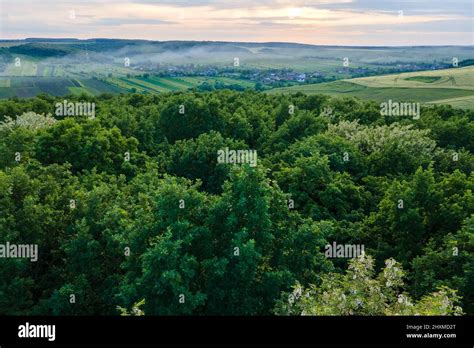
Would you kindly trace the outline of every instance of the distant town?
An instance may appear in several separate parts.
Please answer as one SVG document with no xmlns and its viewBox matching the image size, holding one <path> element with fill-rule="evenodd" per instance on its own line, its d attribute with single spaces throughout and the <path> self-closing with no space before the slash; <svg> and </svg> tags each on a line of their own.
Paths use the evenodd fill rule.
<svg viewBox="0 0 474 348">
<path fill-rule="evenodd" d="M 256 82 L 256 88 L 260 89 L 266 86 L 271 88 L 288 86 L 296 84 L 309 84 L 334 81 L 341 77 L 332 74 L 328 74 L 322 71 L 302 72 L 290 68 L 278 69 L 246 69 L 231 67 L 227 67 L 223 68 L 210 65 L 201 66 L 193 64 L 177 65 L 163 65 L 156 63 L 149 62 L 130 66 L 131 69 L 136 72 L 144 72 L 138 75 L 146 78 L 151 75 L 159 77 L 187 77 L 191 76 L 208 77 L 225 77 Z M 359 67 L 355 68 L 349 67 L 342 67 L 335 72 L 347 78 L 353 78 L 395 73 L 444 69 L 451 67 L 451 65 L 446 63 L 433 63 L 429 64 L 413 63 L 400 63 L 395 65 L 391 64 L 381 64 L 376 68 Z"/>
</svg>

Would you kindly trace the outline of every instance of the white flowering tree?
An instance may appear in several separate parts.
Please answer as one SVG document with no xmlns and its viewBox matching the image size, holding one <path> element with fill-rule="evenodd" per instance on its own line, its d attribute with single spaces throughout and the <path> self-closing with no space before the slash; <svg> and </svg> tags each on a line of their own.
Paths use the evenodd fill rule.
<svg viewBox="0 0 474 348">
<path fill-rule="evenodd" d="M 116 307 L 118 311 L 119 311 L 121 316 L 144 316 L 145 314 L 143 310 L 141 308 L 145 303 L 145 299 L 142 299 L 142 300 L 133 304 L 131 309 L 130 310 L 130 311 L 125 308 L 118 306 Z"/>
<path fill-rule="evenodd" d="M 312 285 L 307 289 L 303 289 L 300 284 L 296 284 L 290 294 L 286 294 L 277 302 L 275 313 L 279 315 L 459 315 L 463 314 L 462 309 L 457 305 L 459 298 L 454 290 L 447 287 L 441 287 L 435 292 L 425 296 L 418 301 L 413 301 L 407 293 L 403 292 L 403 280 L 405 273 L 400 264 L 393 259 L 386 259 L 385 268 L 375 277 L 372 257 L 364 254 L 350 261 L 348 269 L 345 274 L 331 273 L 324 275 L 319 286 Z"/>
<path fill-rule="evenodd" d="M 34 131 L 43 128 L 53 125 L 57 121 L 49 114 L 47 115 L 37 114 L 34 112 L 26 112 L 16 118 L 15 119 L 9 116 L 5 116 L 4 120 L 0 122 L 0 130 L 12 130 L 17 127 L 22 127 L 27 128 Z"/>
<path fill-rule="evenodd" d="M 396 122 L 389 125 L 373 126 L 360 125 L 357 121 L 341 121 L 340 123 L 328 126 L 328 135 L 336 135 L 345 138 L 359 149 L 362 153 L 366 154 L 368 165 L 371 171 L 380 175 L 385 175 L 388 173 L 412 173 L 420 166 L 427 166 L 435 155 L 436 141 L 430 138 L 430 129 L 417 129 L 410 125 L 402 125 Z"/>
</svg>

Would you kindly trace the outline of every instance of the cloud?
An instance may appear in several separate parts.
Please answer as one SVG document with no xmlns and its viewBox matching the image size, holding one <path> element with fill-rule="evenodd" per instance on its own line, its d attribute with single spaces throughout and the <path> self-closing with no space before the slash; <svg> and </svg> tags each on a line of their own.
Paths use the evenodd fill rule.
<svg viewBox="0 0 474 348">
<path fill-rule="evenodd" d="M 3 0 L 1 12 L 2 38 L 17 38 L 45 36 L 89 38 L 98 37 L 163 40 L 281 41 L 320 44 L 364 44 L 400 44 L 417 42 L 421 45 L 434 44 L 472 44 L 472 28 L 468 24 L 472 19 L 472 6 L 469 0 L 399 0 L 395 1 L 363 0 L 163 0 L 45 0 L 38 1 L 23 0 Z M 412 36 L 415 30 L 425 34 Z M 401 18 L 398 11 L 404 11 Z M 71 19 L 71 10 L 75 15 Z"/>
<path fill-rule="evenodd" d="M 130 18 L 102 18 L 95 20 L 92 24 L 103 26 L 114 26 L 131 25 L 135 24 L 142 25 L 164 25 L 175 24 L 176 22 L 169 21 L 157 19 Z"/>
</svg>

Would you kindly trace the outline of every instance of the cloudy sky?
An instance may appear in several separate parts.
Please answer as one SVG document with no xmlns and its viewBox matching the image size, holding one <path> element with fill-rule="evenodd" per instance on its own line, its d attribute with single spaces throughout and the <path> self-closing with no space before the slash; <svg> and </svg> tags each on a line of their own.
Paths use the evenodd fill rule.
<svg viewBox="0 0 474 348">
<path fill-rule="evenodd" d="M 32 37 L 121 38 L 159 40 L 203 40 L 261 42 L 272 41 L 343 45 L 437 45 L 450 44 L 473 45 L 473 0 L 262 0 L 49 0 L 0 0 L 0 39 L 12 39 Z"/>
</svg>

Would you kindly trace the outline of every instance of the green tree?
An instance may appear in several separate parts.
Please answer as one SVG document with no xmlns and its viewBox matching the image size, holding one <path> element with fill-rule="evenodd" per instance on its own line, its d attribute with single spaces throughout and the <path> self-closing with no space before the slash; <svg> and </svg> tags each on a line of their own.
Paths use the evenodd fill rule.
<svg viewBox="0 0 474 348">
<path fill-rule="evenodd" d="M 417 302 L 412 300 L 408 294 L 403 291 L 404 283 L 403 278 L 405 274 L 400 264 L 393 259 L 386 259 L 385 268 L 375 277 L 372 257 L 363 254 L 351 261 L 345 274 L 335 273 L 324 275 L 321 285 L 317 286 L 313 285 L 307 289 L 302 288 L 299 284 L 295 285 L 292 293 L 283 295 L 281 300 L 276 304 L 275 313 L 281 315 L 462 315 L 462 309 L 458 306 L 459 298 L 454 290 L 442 286 L 435 292 L 425 296 Z"/>
</svg>

